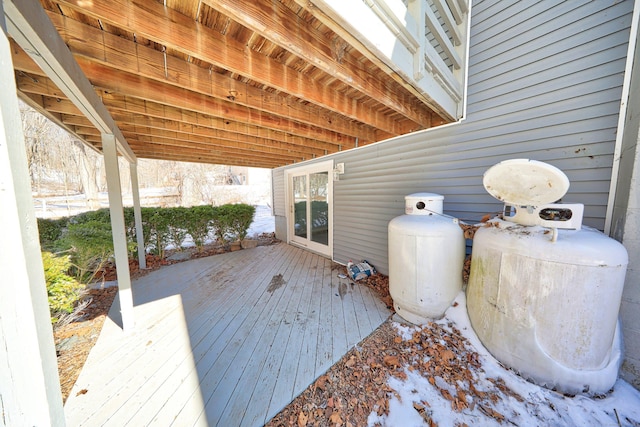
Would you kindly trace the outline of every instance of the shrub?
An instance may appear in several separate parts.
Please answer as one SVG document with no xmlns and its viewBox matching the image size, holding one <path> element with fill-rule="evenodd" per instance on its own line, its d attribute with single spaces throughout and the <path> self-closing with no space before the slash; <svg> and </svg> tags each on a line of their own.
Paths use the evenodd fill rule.
<svg viewBox="0 0 640 427">
<path fill-rule="evenodd" d="M 82 280 L 89 280 L 93 277 L 86 275 L 90 272 L 95 272 L 109 257 L 113 256 L 114 251 L 113 246 L 113 241 L 110 223 L 93 220 L 85 222 L 73 224 L 69 224 L 66 240 L 71 248 L 72 254 L 72 259 L 77 269 L 77 276 Z"/>
<path fill-rule="evenodd" d="M 226 246 L 231 240 L 232 209 L 231 205 L 222 205 L 214 208 L 212 222 L 212 228 L 214 231 L 215 236 L 219 243 Z"/>
<path fill-rule="evenodd" d="M 247 204 L 236 204 L 230 205 L 231 209 L 230 218 L 231 218 L 230 227 L 230 231 L 234 238 L 241 241 L 245 239 L 249 228 L 253 220 L 255 213 L 255 207 Z"/>
<path fill-rule="evenodd" d="M 103 208 L 98 210 L 84 212 L 74 216 L 69 219 L 69 223 L 80 224 L 91 222 L 99 222 L 105 224 L 110 224 L 110 210 L 107 208 Z"/>
<path fill-rule="evenodd" d="M 213 221 L 215 209 L 209 205 L 203 205 L 201 206 L 195 206 L 190 208 L 186 211 L 185 226 L 187 231 L 191 236 L 198 250 L 201 251 L 207 238 L 212 230 L 212 219 Z"/>
<path fill-rule="evenodd" d="M 186 237 L 187 233 L 186 224 L 188 212 L 188 209 L 183 207 L 165 208 L 166 213 L 167 211 L 169 225 L 168 232 L 168 242 L 172 244 L 178 250 L 182 250 L 182 244 Z"/>
<path fill-rule="evenodd" d="M 73 313 L 75 304 L 81 296 L 84 286 L 67 274 L 72 264 L 69 256 L 56 256 L 49 252 L 43 252 L 42 257 L 46 282 L 51 320 L 54 325 L 59 322 L 62 317 Z"/>
<path fill-rule="evenodd" d="M 156 254 L 163 258 L 164 258 L 164 251 L 169 242 L 169 233 L 170 217 L 167 209 L 157 208 L 152 208 L 149 210 L 145 221 L 148 226 L 149 239 L 152 243 L 152 246 Z"/>
<path fill-rule="evenodd" d="M 64 228 L 67 226 L 68 218 L 54 219 L 48 219 L 38 218 L 37 221 L 41 247 L 46 250 L 54 250 L 57 246 L 57 241 L 61 239 Z"/>
<path fill-rule="evenodd" d="M 220 243 L 226 245 L 229 241 L 241 240 L 245 239 L 247 234 L 248 229 L 253 221 L 255 211 L 255 207 L 247 204 L 226 204 L 214 208 L 213 227 L 215 230 L 215 234 Z"/>
<path fill-rule="evenodd" d="M 126 236 L 127 238 L 128 254 L 131 259 L 137 256 L 137 245 L 136 232 L 134 211 L 132 207 L 124 207 L 124 216 Z"/>
</svg>

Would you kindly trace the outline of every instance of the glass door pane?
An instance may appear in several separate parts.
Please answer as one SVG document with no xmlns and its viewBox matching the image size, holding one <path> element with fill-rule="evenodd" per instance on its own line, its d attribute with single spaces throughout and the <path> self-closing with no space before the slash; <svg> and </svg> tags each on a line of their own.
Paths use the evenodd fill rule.
<svg viewBox="0 0 640 427">
<path fill-rule="evenodd" d="M 330 257 L 332 256 L 332 211 L 331 207 L 332 199 L 332 180 L 333 160 L 300 167 L 285 172 L 287 187 L 287 242 L 304 247 L 309 250 Z"/>
<path fill-rule="evenodd" d="M 293 190 L 294 212 L 294 233 L 295 235 L 306 239 L 308 234 L 307 229 L 307 184 L 306 175 L 293 177 Z"/>
<path fill-rule="evenodd" d="M 329 183 L 329 179 L 328 172 L 321 172 L 309 174 L 311 214 L 311 241 L 319 243 L 324 245 L 328 245 L 329 227 L 329 201 L 328 197 Z"/>
</svg>

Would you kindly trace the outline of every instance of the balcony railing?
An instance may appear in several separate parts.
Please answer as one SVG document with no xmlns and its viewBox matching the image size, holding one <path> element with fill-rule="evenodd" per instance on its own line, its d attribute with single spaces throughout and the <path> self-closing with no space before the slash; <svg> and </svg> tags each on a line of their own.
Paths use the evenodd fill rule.
<svg viewBox="0 0 640 427">
<path fill-rule="evenodd" d="M 462 107 L 465 91 L 464 87 L 467 56 L 468 22 L 469 18 L 470 0 L 315 0 L 313 4 L 321 9 L 361 42 L 377 60 L 382 61 L 403 79 L 407 87 L 423 98 L 428 105 L 450 120 L 457 120 L 463 115 Z"/>
</svg>

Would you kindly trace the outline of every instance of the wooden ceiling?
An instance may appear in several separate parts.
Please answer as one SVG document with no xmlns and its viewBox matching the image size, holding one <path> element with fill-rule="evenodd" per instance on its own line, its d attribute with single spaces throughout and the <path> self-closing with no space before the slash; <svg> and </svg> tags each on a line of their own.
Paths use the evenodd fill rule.
<svg viewBox="0 0 640 427">
<path fill-rule="evenodd" d="M 147 158 L 272 168 L 314 158 L 445 123 L 450 120 L 424 94 L 420 93 L 379 61 L 352 35 L 341 29 L 308 0 L 167 0 L 163 1 L 87 0 L 41 1 L 44 9 L 137 156 Z M 100 133 L 46 76 L 17 44 L 13 43 L 13 58 L 18 89 L 22 98 L 89 144 L 101 148 Z"/>
</svg>

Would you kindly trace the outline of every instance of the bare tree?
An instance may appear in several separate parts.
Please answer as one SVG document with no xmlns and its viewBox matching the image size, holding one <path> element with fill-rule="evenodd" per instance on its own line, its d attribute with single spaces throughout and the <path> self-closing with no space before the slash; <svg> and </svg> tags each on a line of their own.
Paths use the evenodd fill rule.
<svg viewBox="0 0 640 427">
<path fill-rule="evenodd" d="M 77 140 L 73 140 L 73 146 L 78 155 L 74 157 L 79 174 L 81 188 L 85 195 L 88 207 L 92 210 L 98 209 L 100 206 L 98 195 L 99 191 L 98 184 L 98 178 L 101 164 L 103 160 L 101 156 L 89 149 L 85 144 Z"/>
<path fill-rule="evenodd" d="M 46 190 L 64 191 L 64 195 L 84 193 L 90 210 L 100 207 L 99 193 L 106 190 L 106 181 L 103 171 L 103 156 L 22 102 L 21 109 L 27 154 L 32 183 L 38 194 Z M 217 204 L 240 201 L 246 191 L 233 196 L 231 188 L 243 183 L 228 166 L 140 159 L 138 165 L 138 181 L 141 189 L 146 188 L 159 187 L 170 193 L 178 194 L 174 201 L 164 197 L 159 203 L 166 205 L 179 204 L 186 206 L 201 204 Z M 130 168 L 125 159 L 119 159 L 123 193 L 128 193 L 130 188 Z"/>
</svg>

